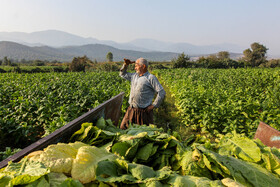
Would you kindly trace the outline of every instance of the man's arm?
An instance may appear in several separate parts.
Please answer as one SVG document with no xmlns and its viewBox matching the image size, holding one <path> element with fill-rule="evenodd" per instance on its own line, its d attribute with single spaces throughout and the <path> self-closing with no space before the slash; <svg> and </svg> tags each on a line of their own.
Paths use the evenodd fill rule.
<svg viewBox="0 0 280 187">
<path fill-rule="evenodd" d="M 127 72 L 128 65 L 134 63 L 134 62 L 129 61 L 131 60 L 125 59 L 124 58 L 124 63 L 121 69 L 120 68 L 120 73 L 119 75 L 123 78 L 127 80 L 131 81 L 131 79 L 132 73 Z"/>
<path fill-rule="evenodd" d="M 157 93 L 156 99 L 154 101 L 152 105 L 156 108 L 158 108 L 162 102 L 166 94 L 165 90 L 164 89 L 160 83 L 159 83 L 158 79 L 154 76 L 152 76 L 151 83 L 153 87 Z"/>
<path fill-rule="evenodd" d="M 165 90 L 162 88 L 161 90 L 157 92 L 157 96 L 153 103 L 153 106 L 156 108 L 158 108 L 162 102 L 166 94 Z"/>
</svg>

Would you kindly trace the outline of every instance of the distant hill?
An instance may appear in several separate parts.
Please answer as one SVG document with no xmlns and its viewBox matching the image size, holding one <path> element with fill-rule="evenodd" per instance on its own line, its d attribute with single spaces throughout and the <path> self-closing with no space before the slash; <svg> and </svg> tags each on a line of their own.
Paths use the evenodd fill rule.
<svg viewBox="0 0 280 187">
<path fill-rule="evenodd" d="M 77 46 L 91 44 L 102 44 L 111 46 L 120 49 L 130 50 L 143 51 L 151 51 L 144 48 L 135 46 L 133 44 L 129 43 L 118 43 L 113 41 L 107 40 L 100 40 L 93 38 L 90 37 L 86 38 L 65 32 L 56 30 L 48 30 L 44 31 L 41 31 L 29 33 L 19 32 L 0 32 L 0 41 L 9 41 L 18 43 L 32 47 L 35 46 L 47 46 L 56 47 L 73 46 Z"/>
<path fill-rule="evenodd" d="M 195 45 L 188 43 L 184 43 L 164 42 L 160 41 L 151 39 L 137 39 L 130 42 L 130 44 L 132 44 L 138 47 L 147 49 L 148 50 L 153 50 L 162 51 L 167 52 L 165 51 L 172 52 L 181 53 L 183 52 L 191 56 L 200 56 L 203 54 L 210 54 L 217 53 L 221 51 L 227 51 L 231 53 L 242 53 L 245 48 L 242 48 L 244 47 L 233 44 L 226 43 L 220 44 L 201 46 Z"/>
<path fill-rule="evenodd" d="M 91 44 L 78 46 L 56 47 L 58 48 L 45 46 L 35 47 L 31 47 L 14 42 L 2 41 L 0 44 L 0 59 L 3 59 L 6 55 L 8 58 L 20 60 L 22 59 L 29 60 L 34 60 L 38 59 L 43 60 L 48 60 L 71 61 L 74 57 L 87 55 L 86 56 L 93 60 L 95 59 L 98 61 L 106 61 L 106 56 L 108 52 L 112 52 L 114 61 L 120 61 L 124 58 L 128 58 L 134 60 L 140 57 L 144 57 L 151 61 L 168 61 L 178 56 L 178 53 L 166 52 L 144 52 L 129 50 L 123 50 L 112 47 L 107 45 L 97 44 Z"/>
<path fill-rule="evenodd" d="M 150 39 L 138 39 L 124 43 L 119 43 L 108 40 L 99 40 L 91 37 L 87 38 L 61 31 L 55 30 L 45 30 L 47 31 L 42 31 L 30 33 L 16 32 L 0 32 L 0 58 L 7 56 L 14 59 L 21 59 L 32 60 L 36 59 L 49 60 L 70 61 L 73 57 L 85 55 L 92 59 L 96 59 L 98 61 L 105 61 L 106 55 L 110 50 L 113 54 L 115 62 L 121 60 L 125 57 L 133 59 L 140 57 L 145 57 L 152 61 L 168 61 L 178 56 L 178 54 L 183 52 L 194 60 L 199 58 L 201 56 L 207 56 L 211 54 L 215 54 L 221 51 L 229 51 L 231 59 L 237 59 L 241 57 L 243 51 L 247 48 L 230 43 L 203 46 L 199 46 L 188 43 L 183 43 L 166 42 Z"/>
<path fill-rule="evenodd" d="M 227 51 L 231 53 L 241 53 L 250 46 L 241 46 L 234 44 L 227 43 L 211 45 L 206 45 L 200 46 L 182 42 L 180 43 L 170 42 L 166 42 L 150 39 L 137 39 L 129 42 L 123 43 L 119 43 L 114 41 L 106 40 L 97 40 L 99 39 L 89 37 L 87 38 L 79 36 L 65 32 L 56 30 L 45 30 L 47 31 L 42 31 L 30 33 L 16 32 L 0 32 L 0 41 L 9 41 L 18 43 L 32 47 L 35 46 L 46 46 L 55 47 L 74 46 L 78 46 L 90 44 L 101 44 L 111 46 L 118 49 L 127 50 L 140 51 L 145 52 L 158 51 L 165 52 L 184 53 L 191 56 L 205 54 L 209 54 L 216 53 L 220 51 Z"/>
</svg>

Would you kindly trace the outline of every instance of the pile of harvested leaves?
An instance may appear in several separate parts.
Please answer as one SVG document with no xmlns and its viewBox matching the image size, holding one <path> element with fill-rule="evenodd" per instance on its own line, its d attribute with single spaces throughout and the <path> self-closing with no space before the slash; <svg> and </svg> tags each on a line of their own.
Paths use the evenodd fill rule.
<svg viewBox="0 0 280 187">
<path fill-rule="evenodd" d="M 23 159 L 18 163 L 10 163 L 7 167 L 0 170 L 0 186 L 11 186 L 15 185 L 32 186 L 262 186 L 266 187 L 271 186 L 280 186 L 280 150 L 278 149 L 265 146 L 258 140 L 253 140 L 239 134 L 234 133 L 223 136 L 217 141 L 213 143 L 193 137 L 185 141 L 181 141 L 179 136 L 166 133 L 161 129 L 151 126 L 144 126 L 132 125 L 128 130 L 121 130 L 115 127 L 110 120 L 105 120 L 101 117 L 94 126 L 92 123 L 84 123 L 79 131 L 73 134 L 70 140 L 71 143 L 60 143 L 49 146 L 42 151 L 37 151 L 30 154 Z"/>
</svg>

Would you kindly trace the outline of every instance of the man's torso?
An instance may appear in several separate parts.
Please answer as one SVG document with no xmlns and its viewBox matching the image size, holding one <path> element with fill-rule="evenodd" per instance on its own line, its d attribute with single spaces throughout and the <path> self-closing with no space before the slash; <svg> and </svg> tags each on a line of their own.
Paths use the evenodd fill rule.
<svg viewBox="0 0 280 187">
<path fill-rule="evenodd" d="M 131 81 L 131 90 L 129 102 L 132 107 L 139 108 L 145 108 L 153 103 L 152 102 L 152 101 L 154 97 L 155 91 L 150 82 L 151 81 L 151 77 L 152 75 L 148 72 L 146 72 L 143 76 L 139 76 L 137 73 L 133 74 Z"/>
</svg>

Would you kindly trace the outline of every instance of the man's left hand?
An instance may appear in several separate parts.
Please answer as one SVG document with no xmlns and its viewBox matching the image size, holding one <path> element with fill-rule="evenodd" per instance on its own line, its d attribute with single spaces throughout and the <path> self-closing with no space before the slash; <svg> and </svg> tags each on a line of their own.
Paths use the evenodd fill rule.
<svg viewBox="0 0 280 187">
<path fill-rule="evenodd" d="M 154 109 L 154 105 L 149 105 L 146 109 L 147 112 L 149 112 L 153 110 Z"/>
</svg>

